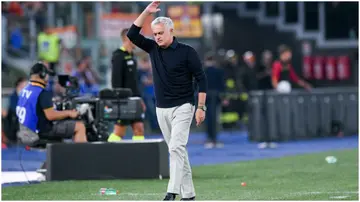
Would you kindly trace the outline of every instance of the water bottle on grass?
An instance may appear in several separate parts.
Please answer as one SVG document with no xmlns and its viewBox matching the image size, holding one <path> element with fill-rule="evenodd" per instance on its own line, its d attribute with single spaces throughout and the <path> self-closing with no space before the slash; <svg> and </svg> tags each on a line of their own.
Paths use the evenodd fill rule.
<svg viewBox="0 0 360 202">
<path fill-rule="evenodd" d="M 116 195 L 120 192 L 118 190 L 111 188 L 102 188 L 99 190 L 99 194 L 102 195 Z"/>
</svg>

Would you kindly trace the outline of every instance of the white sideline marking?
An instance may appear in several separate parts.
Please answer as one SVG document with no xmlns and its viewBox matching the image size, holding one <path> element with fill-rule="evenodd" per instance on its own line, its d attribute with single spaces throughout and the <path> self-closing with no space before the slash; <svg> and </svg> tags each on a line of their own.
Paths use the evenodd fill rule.
<svg viewBox="0 0 360 202">
<path fill-rule="evenodd" d="M 302 196 L 311 195 L 328 194 L 339 194 L 343 195 L 348 194 L 357 194 L 360 192 L 356 191 L 342 191 L 326 192 L 317 192 L 311 191 L 313 192 L 297 192 L 289 193 L 280 198 L 280 197 L 273 199 L 274 200 L 280 200 L 287 197 L 292 196 Z M 344 197 L 351 197 L 349 196 L 341 196 Z M 339 199 L 341 198 L 336 198 Z"/>
<path fill-rule="evenodd" d="M 162 196 L 165 194 L 163 193 L 136 193 L 124 192 L 122 193 L 119 189 L 119 194 L 115 195 L 108 195 L 111 196 L 128 195 L 133 196 Z M 98 193 L 97 194 L 93 194 L 93 195 L 104 196 L 108 196 L 106 195 L 102 195 Z"/>
<path fill-rule="evenodd" d="M 26 172 L 25 173 L 21 171 L 12 171 L 10 172 L 2 172 L 2 176 L 1 181 L 2 184 L 7 183 L 23 182 L 32 181 L 38 181 L 39 178 L 43 176 L 39 173 L 35 172 Z M 26 177 L 25 174 L 26 173 Z"/>
<path fill-rule="evenodd" d="M 121 190 L 118 195 L 125 195 L 140 196 L 142 195 L 147 196 L 156 196 L 161 195 L 161 196 L 165 194 L 163 193 L 126 193 L 128 192 L 121 193 Z"/>
<path fill-rule="evenodd" d="M 297 196 L 306 195 L 312 195 L 327 194 L 358 194 L 358 191 L 342 191 L 344 192 L 339 191 L 336 191 L 332 192 L 300 192 L 290 193 L 290 195 L 299 195 Z"/>
<path fill-rule="evenodd" d="M 358 194 L 358 191 L 342 191 L 342 192 L 335 191 L 333 192 L 298 192 L 288 193 L 291 195 L 310 195 L 325 194 Z"/>
<path fill-rule="evenodd" d="M 342 199 L 349 198 L 349 196 L 334 196 L 329 198 L 333 199 Z"/>
</svg>

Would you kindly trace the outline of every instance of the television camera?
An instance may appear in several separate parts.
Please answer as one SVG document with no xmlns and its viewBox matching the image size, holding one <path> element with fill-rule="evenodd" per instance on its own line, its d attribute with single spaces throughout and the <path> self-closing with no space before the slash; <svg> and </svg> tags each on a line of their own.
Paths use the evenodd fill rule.
<svg viewBox="0 0 360 202">
<path fill-rule="evenodd" d="M 80 88 L 77 78 L 66 75 L 58 75 L 59 84 L 65 89 L 65 93 L 60 97 L 54 100 L 54 103 L 56 110 L 71 110 L 76 109 L 80 114 L 80 119 L 83 121 L 86 128 L 87 138 L 89 142 L 98 141 L 106 141 L 109 134 L 108 125 L 112 122 L 116 122 L 119 120 L 134 120 L 143 118 L 144 114 L 141 103 L 141 98 L 137 97 L 131 97 L 132 93 L 131 89 L 120 88 L 118 89 L 104 89 L 100 91 L 98 96 L 79 96 Z"/>
</svg>

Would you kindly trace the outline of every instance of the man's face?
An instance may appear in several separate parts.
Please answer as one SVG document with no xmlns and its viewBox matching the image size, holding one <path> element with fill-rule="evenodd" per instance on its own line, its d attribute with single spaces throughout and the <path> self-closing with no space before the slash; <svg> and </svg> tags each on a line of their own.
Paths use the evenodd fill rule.
<svg viewBox="0 0 360 202">
<path fill-rule="evenodd" d="M 280 59 L 284 62 L 289 62 L 291 60 L 292 56 L 292 55 L 291 51 L 287 51 L 283 53 L 282 53 L 280 57 Z"/>
<path fill-rule="evenodd" d="M 267 53 L 263 55 L 263 61 L 266 65 L 267 64 L 272 62 L 272 54 L 271 53 Z"/>
<path fill-rule="evenodd" d="M 72 64 L 70 63 L 66 63 L 64 68 L 64 72 L 67 74 L 71 74 L 72 72 Z"/>
<path fill-rule="evenodd" d="M 164 24 L 160 23 L 152 26 L 152 30 L 154 35 L 154 38 L 157 44 L 162 47 L 166 47 L 169 46 L 172 38 L 173 29 L 168 29 Z"/>
<path fill-rule="evenodd" d="M 246 64 L 250 67 L 254 67 L 255 63 L 255 56 L 251 55 L 253 56 L 245 57 L 244 56 L 244 60 Z"/>
</svg>

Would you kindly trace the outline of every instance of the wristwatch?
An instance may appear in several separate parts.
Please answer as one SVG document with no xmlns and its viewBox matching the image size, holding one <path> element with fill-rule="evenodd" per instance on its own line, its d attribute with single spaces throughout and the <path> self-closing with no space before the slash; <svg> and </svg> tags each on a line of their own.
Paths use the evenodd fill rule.
<svg viewBox="0 0 360 202">
<path fill-rule="evenodd" d="M 198 109 L 200 109 L 204 111 L 208 110 L 206 109 L 208 108 L 204 105 L 200 106 L 198 106 Z"/>
</svg>

